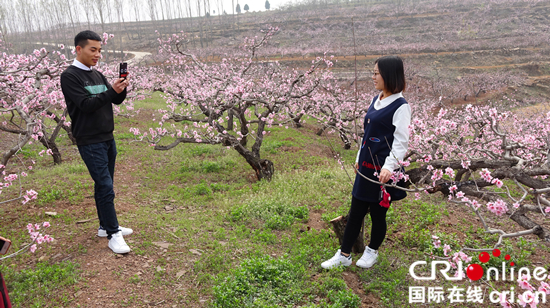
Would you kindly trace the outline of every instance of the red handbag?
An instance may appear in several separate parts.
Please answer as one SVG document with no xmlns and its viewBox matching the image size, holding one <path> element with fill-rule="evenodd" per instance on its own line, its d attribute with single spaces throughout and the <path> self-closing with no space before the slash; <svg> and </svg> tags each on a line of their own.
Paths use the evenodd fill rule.
<svg viewBox="0 0 550 308">
<path fill-rule="evenodd" d="M 390 206 L 391 197 L 389 193 L 386 190 L 384 186 L 380 186 L 381 188 L 381 192 L 382 196 L 381 201 L 379 204 L 383 207 L 385 208 L 389 208 Z"/>
<path fill-rule="evenodd" d="M 0 274 L 0 308 L 12 308 L 7 289 L 5 282 L 1 273 Z"/>
</svg>

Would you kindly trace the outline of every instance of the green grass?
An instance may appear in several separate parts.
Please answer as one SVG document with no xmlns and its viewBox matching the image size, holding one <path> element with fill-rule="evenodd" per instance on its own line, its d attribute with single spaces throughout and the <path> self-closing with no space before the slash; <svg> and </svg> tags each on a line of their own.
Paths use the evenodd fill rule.
<svg viewBox="0 0 550 308">
<path fill-rule="evenodd" d="M 214 288 L 214 301 L 212 307 L 292 307 L 302 299 L 303 295 L 299 286 L 303 285 L 305 270 L 300 264 L 287 259 L 274 259 L 267 257 L 263 258 L 253 258 L 244 260 L 236 270 L 231 271 L 227 277 L 217 279 L 217 284 Z"/>
<path fill-rule="evenodd" d="M 352 275 L 358 279 L 367 294 L 374 297 L 380 307 L 407 307 L 408 286 L 414 284 L 408 274 L 408 268 L 414 261 L 427 259 L 430 254 L 442 256 L 443 251 L 432 246 L 432 235 L 436 235 L 455 250 L 463 246 L 484 247 L 494 245 L 496 238 L 470 222 L 476 219 L 470 213 L 457 215 L 462 209 L 450 205 L 437 196 L 428 196 L 416 201 L 411 197 L 393 204 L 387 214 L 388 232 L 376 266 L 367 271 L 353 267 L 328 271 L 320 269 L 320 263 L 333 255 L 340 245 L 327 221 L 348 213 L 350 201 L 351 186 L 349 178 L 333 158 L 326 138 L 315 135 L 313 129 L 271 127 L 265 137 L 261 155 L 275 164 L 275 173 L 272 181 L 256 181 L 254 171 L 237 152 L 222 146 L 182 144 L 169 151 L 156 151 L 144 143 L 134 142 L 128 132 L 129 127 L 147 128 L 158 124 L 148 120 L 138 124 L 135 119 L 119 117 L 117 121 L 115 135 L 118 151 L 115 188 L 117 192 L 116 203 L 135 206 L 119 214 L 119 223 L 138 231 L 132 237 L 130 258 L 146 258 L 153 261 L 152 266 L 139 275 L 115 267 L 108 272 L 122 282 L 127 297 L 113 304 L 123 307 L 132 307 L 144 301 L 143 293 L 130 291 L 144 286 L 152 293 L 163 297 L 167 305 L 182 307 L 314 307 L 321 308 L 360 307 L 361 298 L 345 281 Z M 42 246 L 42 255 L 71 254 L 76 260 L 93 252 L 88 242 L 90 226 L 74 224 L 78 220 L 93 218 L 95 214 L 93 206 L 82 208 L 82 204 L 93 203 L 93 184 L 78 154 L 62 137 L 59 144 L 65 144 L 63 165 L 53 166 L 48 158 L 40 158 L 24 184 L 34 186 L 39 193 L 39 198 L 24 209 L 0 208 L 0 216 L 14 218 L 12 223 L 0 226 L 0 233 L 12 239 L 17 246 L 29 240 L 24 228 L 26 223 L 44 220 L 43 212 L 54 208 L 58 215 L 48 218 L 52 223 L 51 233 L 61 244 L 54 247 Z M 45 307 L 71 306 L 69 295 L 75 293 L 72 286 L 64 283 L 78 278 L 85 289 L 89 275 L 79 275 L 76 269 L 74 276 L 56 279 L 54 286 L 62 291 L 52 298 L 52 290 L 34 294 L 32 300 Z M 44 271 L 43 267 L 47 266 L 68 274 L 61 263 L 36 263 L 35 256 L 28 254 L 4 263 L 1 270 L 11 277 L 27 277 L 28 273 Z M 525 267 L 542 248 L 533 241 L 506 239 L 502 250 L 514 256 L 517 264 Z M 152 97 L 136 104 L 144 113 L 164 107 L 160 95 L 155 93 Z M 347 166 L 355 160 L 356 150 L 343 150 L 337 136 L 329 136 Z M 172 244 L 164 253 L 153 243 L 160 241 Z M 29 158 L 39 149 L 39 145 L 29 149 Z M 177 279 L 175 274 L 183 269 L 186 273 Z M 367 217 L 365 230 L 370 230 L 371 222 Z M 458 224 L 450 226 L 450 218 L 456 218 Z"/>
<path fill-rule="evenodd" d="M 69 262 L 62 262 L 54 264 L 39 263 L 33 268 L 16 271 L 12 267 L 0 265 L 0 270 L 3 274 L 7 284 L 10 298 L 15 307 L 43 307 L 49 305 L 65 306 L 72 301 L 72 295 L 67 289 L 63 289 L 71 286 L 80 280 L 80 272 L 78 264 Z"/>
<path fill-rule="evenodd" d="M 297 207 L 280 200 L 264 200 L 260 199 L 232 208 L 229 215 L 229 220 L 236 222 L 251 222 L 254 218 L 262 221 L 264 227 L 268 229 L 277 229 L 281 230 L 290 227 L 296 220 L 307 220 L 309 212 L 308 208 L 304 206 L 299 206 Z"/>
</svg>

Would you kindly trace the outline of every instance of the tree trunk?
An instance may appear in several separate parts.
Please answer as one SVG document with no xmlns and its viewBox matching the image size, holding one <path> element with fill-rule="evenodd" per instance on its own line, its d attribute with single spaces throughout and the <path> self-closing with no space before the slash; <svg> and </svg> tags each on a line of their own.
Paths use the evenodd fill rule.
<svg viewBox="0 0 550 308">
<path fill-rule="evenodd" d="M 528 211 L 539 212 L 540 214 L 540 210 L 537 206 L 531 205 L 524 205 L 517 210 L 510 218 L 517 223 L 522 227 L 526 229 L 532 229 L 536 227 L 537 229 L 534 234 L 541 239 L 546 241 L 550 241 L 550 232 L 544 228 L 540 225 L 528 218 L 525 214 Z"/>
<path fill-rule="evenodd" d="M 232 131 L 234 128 L 234 121 L 233 112 L 232 110 L 228 110 L 228 116 L 229 118 L 227 128 L 228 131 Z"/>
<path fill-rule="evenodd" d="M 274 173 L 274 166 L 272 162 L 270 160 L 253 157 L 252 155 L 248 156 L 244 156 L 247 161 L 249 164 L 254 170 L 256 174 L 257 179 L 260 181 L 265 178 L 268 182 L 269 181 L 271 180 Z"/>
<path fill-rule="evenodd" d="M 298 115 L 300 116 L 295 116 L 291 114 L 292 119 L 297 128 L 300 128 L 304 126 L 300 123 L 300 119 L 301 120 L 303 116 L 303 114 Z"/>
<path fill-rule="evenodd" d="M 48 140 L 45 136 L 40 137 L 39 140 L 46 148 L 51 150 L 52 152 L 52 156 L 55 165 L 61 164 L 62 161 L 61 154 L 55 142 L 56 141 Z"/>
<path fill-rule="evenodd" d="M 266 159 L 262 159 L 251 151 L 246 148 L 239 143 L 236 143 L 235 149 L 248 163 L 254 170 L 258 180 L 266 179 L 267 181 L 271 180 L 274 173 L 274 166 L 271 161 Z"/>
<path fill-rule="evenodd" d="M 351 148 L 351 143 L 349 139 L 347 138 L 346 134 L 341 131 L 339 131 L 339 134 L 341 139 L 344 144 L 344 149 L 346 149 L 346 150 Z"/>
<path fill-rule="evenodd" d="M 236 114 L 239 120 L 240 124 L 240 129 L 242 137 L 240 143 L 243 147 L 247 145 L 247 136 L 249 132 L 249 130 L 247 126 L 248 122 L 244 114 L 244 110 L 240 110 L 240 112 Z"/>
<path fill-rule="evenodd" d="M 339 240 L 339 244 L 342 245 L 343 241 L 344 233 L 346 224 L 348 219 L 348 215 L 344 216 L 340 216 L 330 221 L 333 227 L 335 233 Z M 365 247 L 364 236 L 364 220 L 363 222 L 363 226 L 359 235 L 352 247 L 352 253 L 360 253 L 364 252 Z"/>
<path fill-rule="evenodd" d="M 53 114 L 53 119 L 57 124 L 57 126 L 54 132 L 56 139 L 59 132 L 59 129 L 62 129 L 66 131 L 68 137 L 71 141 L 73 145 L 77 145 L 76 140 L 73 135 L 72 132 L 71 128 L 72 127 L 63 125 L 65 121 L 65 120 L 62 120 L 56 115 L 50 111 L 47 111 L 47 114 L 51 117 Z M 65 109 L 62 115 L 63 119 L 67 116 L 69 110 Z"/>
</svg>

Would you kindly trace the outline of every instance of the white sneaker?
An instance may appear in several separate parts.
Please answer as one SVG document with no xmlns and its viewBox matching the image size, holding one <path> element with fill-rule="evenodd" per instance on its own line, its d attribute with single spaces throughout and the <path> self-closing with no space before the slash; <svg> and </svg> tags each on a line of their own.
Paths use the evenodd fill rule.
<svg viewBox="0 0 550 308">
<path fill-rule="evenodd" d="M 348 257 L 346 257 L 341 254 L 341 250 L 339 249 L 334 256 L 330 259 L 322 263 L 321 266 L 325 269 L 329 269 L 340 266 L 348 266 L 352 264 L 352 260 L 351 255 Z"/>
<path fill-rule="evenodd" d="M 357 266 L 363 268 L 369 268 L 373 266 L 377 261 L 378 255 L 378 251 L 372 249 L 367 246 L 362 256 L 356 263 Z"/>
<path fill-rule="evenodd" d="M 124 240 L 122 233 L 122 231 L 112 234 L 112 236 L 110 240 L 109 239 L 108 247 L 114 252 L 118 254 L 123 254 L 127 253 L 131 250 Z"/>
<path fill-rule="evenodd" d="M 132 229 L 119 226 L 119 231 L 121 231 L 123 236 L 129 235 L 133 233 L 133 231 Z M 98 237 L 106 237 L 108 236 L 107 231 L 100 226 L 98 229 Z"/>
</svg>

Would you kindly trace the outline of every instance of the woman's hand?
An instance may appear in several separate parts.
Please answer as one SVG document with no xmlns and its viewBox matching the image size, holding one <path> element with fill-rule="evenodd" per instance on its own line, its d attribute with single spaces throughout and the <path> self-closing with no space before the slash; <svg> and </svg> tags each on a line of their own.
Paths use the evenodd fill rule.
<svg viewBox="0 0 550 308">
<path fill-rule="evenodd" d="M 358 162 L 356 162 L 355 164 L 355 168 L 354 171 L 356 175 L 359 167 L 359 166 Z"/>
<path fill-rule="evenodd" d="M 388 182 L 392 174 L 392 172 L 388 170 L 383 168 L 380 173 L 379 180 L 381 183 L 385 183 Z"/>
</svg>

